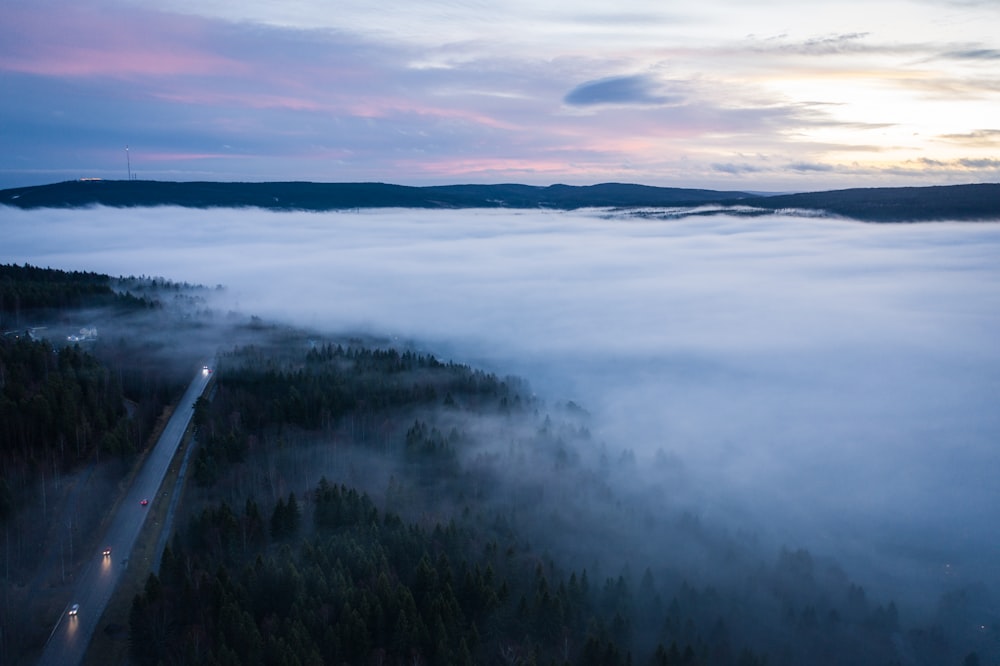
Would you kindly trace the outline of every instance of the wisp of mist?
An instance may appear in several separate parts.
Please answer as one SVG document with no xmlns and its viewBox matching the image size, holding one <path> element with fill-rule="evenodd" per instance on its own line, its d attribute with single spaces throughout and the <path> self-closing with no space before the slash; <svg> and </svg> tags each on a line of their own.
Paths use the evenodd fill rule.
<svg viewBox="0 0 1000 666">
<path fill-rule="evenodd" d="M 276 213 L 256 210 L 114 209 L 23 211 L 0 208 L 0 261 L 227 286 L 221 307 L 332 331 L 365 331 L 417 342 L 423 350 L 498 373 L 524 376 L 544 401 L 574 401 L 592 413 L 595 438 L 612 450 L 631 449 L 639 462 L 634 482 L 714 524 L 759 534 L 764 541 L 837 558 L 852 577 L 891 593 L 912 585 L 946 585 L 945 577 L 1000 583 L 995 563 L 1000 547 L 1000 232 L 998 224 L 941 223 L 879 225 L 824 218 L 704 216 L 668 220 L 634 219 L 604 211 L 562 212 L 493 210 Z M 665 459 L 684 482 L 666 483 L 658 477 Z"/>
</svg>

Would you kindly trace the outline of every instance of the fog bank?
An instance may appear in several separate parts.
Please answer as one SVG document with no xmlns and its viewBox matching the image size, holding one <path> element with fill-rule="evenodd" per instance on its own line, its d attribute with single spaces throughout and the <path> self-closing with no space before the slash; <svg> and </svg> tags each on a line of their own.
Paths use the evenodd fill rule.
<svg viewBox="0 0 1000 666">
<path fill-rule="evenodd" d="M 945 587 L 956 580 L 986 580 L 996 587 L 995 554 L 1000 551 L 1000 445 L 1000 224 L 868 225 L 824 218 L 707 216 L 673 220 L 635 220 L 602 212 L 436 211 L 405 210 L 343 213 L 270 213 L 252 210 L 120 209 L 21 211 L 0 207 L 0 261 L 126 275 L 151 275 L 227 288 L 224 307 L 331 330 L 358 329 L 398 337 L 442 356 L 525 377 L 546 400 L 575 400 L 594 414 L 595 436 L 612 450 L 633 449 L 639 462 L 637 483 L 713 522 L 759 533 L 766 539 L 840 558 L 851 575 L 888 591 L 921 582 Z M 684 480 L 663 484 L 663 460 Z"/>
</svg>

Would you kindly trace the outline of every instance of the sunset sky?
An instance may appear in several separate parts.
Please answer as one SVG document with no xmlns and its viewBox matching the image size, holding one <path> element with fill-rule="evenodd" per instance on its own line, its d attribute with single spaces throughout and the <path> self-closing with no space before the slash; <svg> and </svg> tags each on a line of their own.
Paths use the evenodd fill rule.
<svg viewBox="0 0 1000 666">
<path fill-rule="evenodd" d="M 414 0 L 283 0 L 93 0 L 4 0 L 0 13 L 0 188 L 87 177 L 126 179 L 129 161 L 137 178 L 165 180 L 239 180 L 379 181 L 406 184 L 480 183 L 581 184 L 615 181 L 664 186 L 780 191 L 1000 181 L 1000 3 L 995 0 L 732 0 L 672 1 Z"/>
</svg>

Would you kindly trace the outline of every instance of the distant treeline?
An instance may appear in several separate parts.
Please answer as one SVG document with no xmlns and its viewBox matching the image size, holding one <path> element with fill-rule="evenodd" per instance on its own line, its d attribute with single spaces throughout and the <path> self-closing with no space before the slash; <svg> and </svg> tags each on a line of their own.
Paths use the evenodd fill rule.
<svg viewBox="0 0 1000 666">
<path fill-rule="evenodd" d="M 67 208 L 97 205 L 124 207 L 172 205 L 197 208 L 246 207 L 288 211 L 293 210 L 323 211 L 362 208 L 497 208 L 569 210 L 590 207 L 678 207 L 714 204 L 725 206 L 750 206 L 764 210 L 793 208 L 876 222 L 893 222 L 943 220 L 1000 220 L 1000 184 L 977 184 L 931 187 L 865 188 L 771 196 L 732 191 L 662 187 L 622 183 L 605 183 L 588 186 L 551 185 L 543 187 L 518 184 L 458 185 L 415 187 L 381 183 L 260 182 L 256 183 L 127 181 L 70 181 L 48 185 L 0 190 L 0 204 L 22 208 Z"/>
</svg>

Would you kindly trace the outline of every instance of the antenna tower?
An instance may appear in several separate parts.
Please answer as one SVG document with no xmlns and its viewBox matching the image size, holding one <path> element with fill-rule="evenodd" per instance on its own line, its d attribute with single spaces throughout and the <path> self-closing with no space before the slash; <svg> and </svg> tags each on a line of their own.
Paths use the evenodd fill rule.
<svg viewBox="0 0 1000 666">
<path fill-rule="evenodd" d="M 131 181 L 132 179 L 130 164 L 130 158 L 128 145 L 126 145 L 125 149 L 127 162 L 128 174 L 128 180 Z"/>
</svg>

